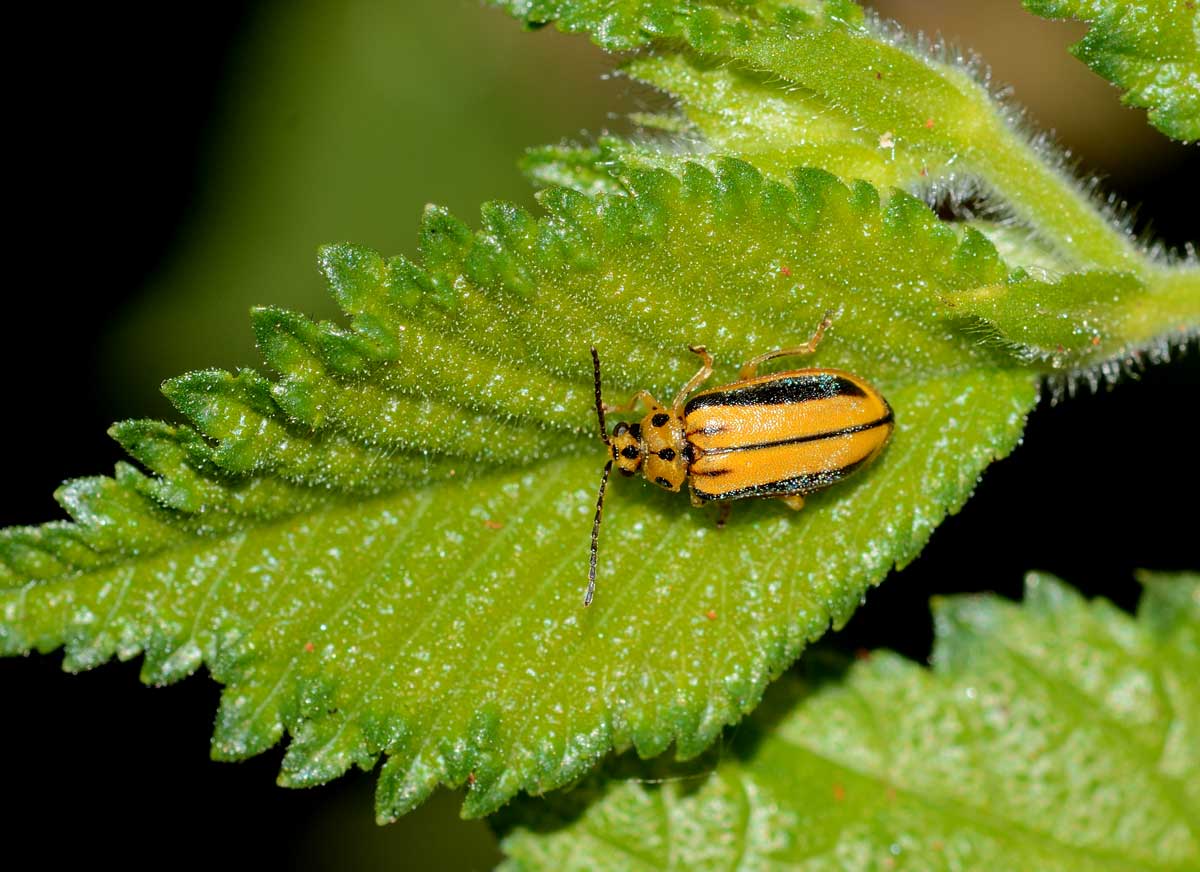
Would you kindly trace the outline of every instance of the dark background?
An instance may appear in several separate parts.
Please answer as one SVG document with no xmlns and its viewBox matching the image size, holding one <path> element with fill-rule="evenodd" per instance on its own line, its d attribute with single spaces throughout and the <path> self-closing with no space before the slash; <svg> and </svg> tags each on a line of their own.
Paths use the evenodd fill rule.
<svg viewBox="0 0 1200 872">
<path fill-rule="evenodd" d="M 395 57 L 383 39 L 368 105 L 356 130 L 313 131 L 337 97 L 307 96 L 333 77 L 361 86 L 320 28 L 337 5 L 315 1 L 293 6 L 264 2 L 182 6 L 161 20 L 113 10 L 23 11 L 10 27 L 31 55 L 7 59 L 10 234 L 0 365 L 5 387 L 1 432 L 6 466 L 0 525 L 41 522 L 62 516 L 49 495 L 65 477 L 108 472 L 121 454 L 103 432 L 116 417 L 172 414 L 154 392 L 161 379 L 192 367 L 246 363 L 253 359 L 245 313 L 248 302 L 274 302 L 327 315 L 329 305 L 311 264 L 316 243 L 352 237 L 388 251 L 412 251 L 420 206 L 434 197 L 468 218 L 485 198 L 531 199 L 513 164 L 521 147 L 617 125 L 610 113 L 653 104 L 655 97 L 600 77 L 610 62 L 580 39 L 524 33 L 503 17 L 469 2 L 349 3 L 367 31 L 395 32 Z M 276 788 L 279 750 L 239 765 L 211 763 L 206 753 L 219 689 L 204 676 L 154 691 L 137 682 L 138 663 L 109 665 L 82 676 L 64 675 L 58 654 L 0 662 L 0 764 L 9 808 L 0 819 L 8 857 L 20 846 L 51 862 L 258 862 L 310 868 L 404 867 L 487 868 L 497 857 L 485 825 L 457 821 L 457 798 L 444 791 L 419 812 L 386 829 L 371 823 L 372 776 L 358 773 L 311 792 Z M 988 471 L 967 508 L 941 526 L 919 560 L 881 586 L 831 644 L 844 649 L 891 647 L 923 659 L 930 645 L 929 595 L 989 589 L 1016 597 L 1026 569 L 1051 570 L 1086 592 L 1134 607 L 1134 568 L 1195 569 L 1199 482 L 1193 407 L 1200 397 L 1200 355 L 1193 349 L 1108 391 L 1036 410 L 1022 446 Z M 1102 171 L 1165 241 L 1178 246 L 1197 237 L 1192 198 L 1179 196 L 1200 177 L 1197 151 L 1164 142 L 1063 50 L 1082 30 L 1074 25 L 1040 25 L 1017 10 L 889 3 L 886 10 L 914 28 L 940 26 L 980 49 L 1044 121 L 1053 123 L 1088 171 Z M 314 205 L 303 214 L 272 197 L 297 186 Z M 309 148 L 308 164 L 279 157 Z M 263 273 L 261 260 L 297 265 Z M 433 9 L 452 23 L 431 25 Z"/>
</svg>

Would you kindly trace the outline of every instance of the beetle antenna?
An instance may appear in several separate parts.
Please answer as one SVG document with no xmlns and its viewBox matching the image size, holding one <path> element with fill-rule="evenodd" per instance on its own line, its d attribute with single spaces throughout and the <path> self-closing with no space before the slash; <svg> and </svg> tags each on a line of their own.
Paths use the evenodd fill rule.
<svg viewBox="0 0 1200 872">
<path fill-rule="evenodd" d="M 601 397 L 601 381 L 600 364 L 597 350 L 593 345 L 591 352 L 594 368 L 595 403 L 599 424 L 600 436 L 602 440 L 606 445 L 610 445 L 610 440 L 606 429 L 604 409 Z M 600 493 L 603 494 L 603 485 Z"/>
<path fill-rule="evenodd" d="M 603 473 L 598 495 L 591 539 L 589 579 L 583 603 L 585 607 L 590 605 L 593 599 L 596 583 L 598 540 L 598 534 L 601 522 L 603 503 L 607 481 L 613 464 L 611 459 L 606 463 Z"/>
</svg>

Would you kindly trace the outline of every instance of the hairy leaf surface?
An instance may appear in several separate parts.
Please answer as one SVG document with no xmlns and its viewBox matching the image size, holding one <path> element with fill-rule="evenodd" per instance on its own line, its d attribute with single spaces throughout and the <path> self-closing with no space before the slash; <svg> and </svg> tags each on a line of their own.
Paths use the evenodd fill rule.
<svg viewBox="0 0 1200 872">
<path fill-rule="evenodd" d="M 723 154 L 735 154 L 771 176 L 785 177 L 791 166 L 805 164 L 926 195 L 981 196 L 993 208 L 1020 217 L 1020 223 L 973 221 L 971 228 L 993 238 L 1011 264 L 1028 270 L 1026 280 L 975 288 L 944 298 L 963 326 L 997 340 L 1026 360 L 1068 374 L 1068 386 L 1114 378 L 1125 368 L 1167 359 L 1171 348 L 1195 336 L 1200 325 L 1200 269 L 1193 255 L 1170 262 L 1140 250 L 1043 148 L 1033 145 L 1016 122 L 1013 111 L 993 99 L 977 66 L 906 37 L 847 2 L 686 2 L 647 0 L 634 6 L 573 0 L 527 3 L 499 2 L 528 23 L 558 22 L 564 29 L 588 31 L 604 47 L 628 47 L 631 38 L 653 50 L 628 60 L 623 71 L 675 97 L 680 114 L 640 116 L 642 124 L 664 131 L 662 139 L 630 143 L 607 137 L 592 149 L 543 149 L 528 156 L 525 169 L 535 178 L 591 192 L 629 167 L 665 167 L 677 173 L 687 160 L 718 161 Z M 621 46 L 612 43 L 613 28 L 624 28 Z"/>
<path fill-rule="evenodd" d="M 1036 374 L 963 336 L 943 315 L 942 295 L 1004 281 L 1008 269 L 982 237 L 962 241 L 917 201 L 803 170 L 790 187 L 766 179 L 744 162 L 725 161 L 716 175 L 690 164 L 680 176 L 632 172 L 627 193 L 590 199 L 561 188 L 545 192 L 543 219 L 503 205 L 487 206 L 477 234 L 436 208 L 426 214 L 420 265 L 348 245 L 327 248 L 321 262 L 339 302 L 353 318 L 350 329 L 267 308 L 254 313 L 254 329 L 275 379 L 252 371 L 191 373 L 164 386 L 189 425 L 126 421 L 112 432 L 148 474 L 121 463 L 115 477 L 72 481 L 58 495 L 74 522 L 10 530 L 0 536 L 0 649 L 9 654 L 63 647 L 71 670 L 145 653 L 145 681 L 175 681 L 205 665 L 225 687 L 212 751 L 221 759 L 254 755 L 291 734 L 281 780 L 310 785 L 386 755 L 378 796 L 381 820 L 404 813 L 440 784 L 472 783 L 467 812 L 488 813 L 520 790 L 544 791 L 580 776 L 611 747 L 694 755 L 757 702 L 766 684 L 830 625 L 845 622 L 870 585 L 915 556 L 941 518 L 964 502 L 986 464 L 1012 448 L 1037 394 Z M 716 352 L 722 379 L 753 353 L 805 338 L 829 308 L 838 314 L 814 362 L 851 370 L 876 383 L 895 408 L 899 427 L 884 458 L 857 479 L 814 499 L 800 515 L 774 503 L 738 504 L 730 526 L 718 533 L 709 514 L 640 481 L 615 481 L 610 489 L 596 604 L 581 608 L 594 493 L 605 452 L 596 438 L 588 345 L 600 347 L 612 400 L 644 386 L 668 398 L 697 367 L 686 346 L 702 341 Z"/>
<path fill-rule="evenodd" d="M 1193 678 L 1200 670 L 1200 577 L 1150 577 L 1136 621 L 1103 601 L 1088 602 L 1053 578 L 1034 574 L 1027 581 L 1025 602 L 1020 606 L 992 596 L 956 597 L 935 602 L 937 641 L 932 672 L 888 652 L 879 652 L 839 677 L 788 678 L 775 685 L 758 711 L 733 735 L 711 773 L 683 774 L 666 766 L 619 762 L 608 781 L 596 781 L 545 802 L 523 801 L 515 810 L 524 814 L 504 841 L 509 869 L 974 869 L 1105 870 L 1194 869 L 1200 862 L 1200 698 Z"/>
<path fill-rule="evenodd" d="M 1166 360 L 1173 345 L 1184 343 L 1196 334 L 1200 309 L 1200 281 L 1167 282 L 1165 286 L 1148 287 L 1131 274 L 1098 271 L 1066 274 L 1054 282 L 1027 277 L 984 288 L 949 294 L 946 301 L 952 312 L 976 320 L 1024 359 L 1046 361 L 1052 368 L 1077 367 L 1127 360 L 1141 364 L 1143 354 L 1156 361 Z M 1194 280 L 1185 271 L 1179 277 Z"/>
<path fill-rule="evenodd" d="M 1200 7 L 1191 0 L 1024 0 L 1025 7 L 1037 15 L 1048 18 L 1072 18 L 1088 22 L 1092 26 L 1083 39 L 1071 48 L 1071 52 L 1098 74 L 1127 92 L 1122 99 L 1127 104 L 1147 109 L 1150 122 L 1164 134 L 1184 142 L 1200 140 Z"/>
<path fill-rule="evenodd" d="M 1022 131 L 1017 112 L 991 98 L 985 73 L 967 59 L 907 38 L 899 29 L 868 16 L 850 0 L 799 2 L 788 0 L 633 0 L 625 4 L 590 0 L 492 0 L 530 26 L 553 22 L 565 30 L 585 32 L 610 50 L 644 46 L 653 50 L 629 64 L 629 73 L 675 95 L 694 136 L 673 135 L 665 146 L 633 149 L 643 161 L 668 167 L 678 160 L 679 150 L 741 156 L 769 173 L 784 173 L 797 163 L 816 164 L 833 172 L 858 175 L 878 185 L 899 184 L 912 191 L 982 192 L 997 207 L 1010 214 L 1072 266 L 1143 272 L 1156 278 L 1160 271 L 1046 148 Z"/>
</svg>

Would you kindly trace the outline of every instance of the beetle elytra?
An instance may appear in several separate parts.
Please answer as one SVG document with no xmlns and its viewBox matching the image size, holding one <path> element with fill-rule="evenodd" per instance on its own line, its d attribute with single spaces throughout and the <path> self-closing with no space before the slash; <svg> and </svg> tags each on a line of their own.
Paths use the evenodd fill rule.
<svg viewBox="0 0 1200 872">
<path fill-rule="evenodd" d="M 687 481 L 693 506 L 719 503 L 718 525 L 723 527 L 733 499 L 778 498 L 796 511 L 803 507 L 804 495 L 827 488 L 870 463 L 882 452 L 894 429 L 893 411 L 879 391 L 857 376 L 841 370 L 820 368 L 791 370 L 759 376 L 757 367 L 776 357 L 813 354 L 832 320 L 828 313 L 807 344 L 772 351 L 750 359 L 740 368 L 738 381 L 694 393 L 712 374 L 713 357 L 703 345 L 688 348 L 702 359 L 701 369 L 684 385 L 669 408 L 662 405 L 646 390 L 639 391 L 625 405 L 615 406 L 603 403 L 598 351 L 592 347 L 596 408 L 601 438 L 609 450 L 598 494 L 592 532 L 588 584 L 583 605 L 591 605 L 595 590 L 599 531 L 607 482 L 614 463 L 625 477 L 639 473 L 662 488 L 676 493 Z M 610 437 L 605 425 L 605 413 L 631 411 L 640 404 L 648 411 L 639 422 L 615 424 Z"/>
</svg>

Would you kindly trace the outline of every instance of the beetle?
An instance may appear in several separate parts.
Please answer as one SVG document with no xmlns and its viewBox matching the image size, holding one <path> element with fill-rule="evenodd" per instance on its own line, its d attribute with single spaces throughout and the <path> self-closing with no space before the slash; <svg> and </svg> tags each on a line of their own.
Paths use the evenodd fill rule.
<svg viewBox="0 0 1200 872">
<path fill-rule="evenodd" d="M 606 485 L 614 464 L 623 476 L 641 474 L 664 489 L 677 493 L 687 481 L 693 506 L 719 503 L 718 526 L 724 526 L 733 500 L 748 498 L 778 498 L 795 511 L 804 507 L 804 495 L 827 488 L 868 464 L 881 453 L 895 428 L 892 407 L 877 389 L 855 374 L 835 369 L 813 368 L 758 375 L 758 368 L 770 359 L 813 354 L 833 319 L 828 312 L 806 344 L 763 353 L 742 365 L 736 382 L 696 392 L 713 374 L 713 357 L 704 346 L 688 346 L 703 361 L 700 370 L 683 386 L 670 407 L 663 406 L 648 391 L 640 390 L 625 404 L 616 406 L 603 403 L 599 354 L 592 346 L 595 398 L 600 436 L 610 455 L 602 474 L 592 530 L 589 573 L 584 605 L 590 605 L 595 592 L 599 533 Z M 610 436 L 605 425 L 605 413 L 633 411 L 639 404 L 648 410 L 639 422 L 617 422 Z"/>
</svg>

